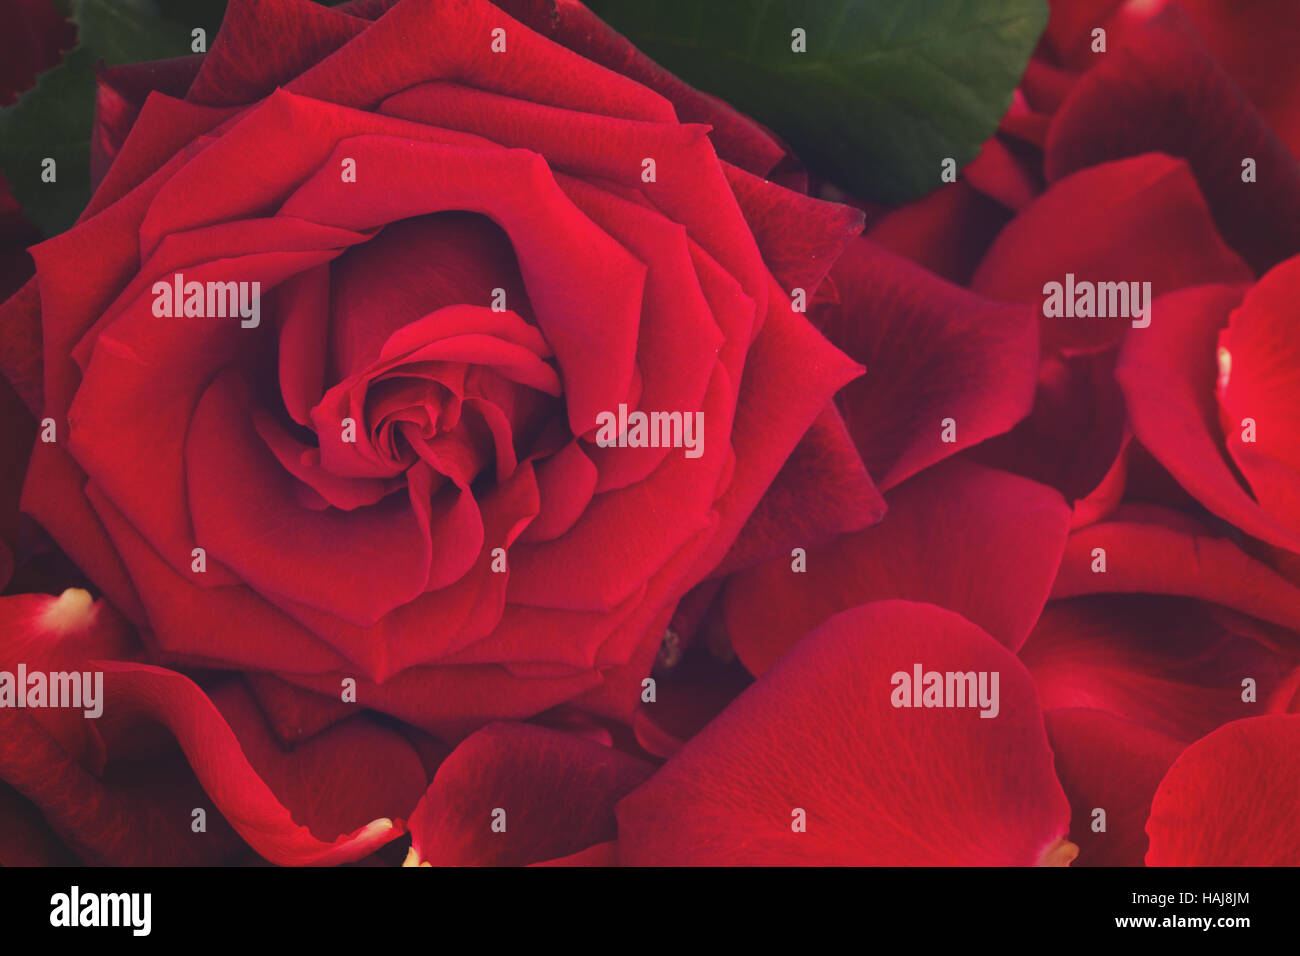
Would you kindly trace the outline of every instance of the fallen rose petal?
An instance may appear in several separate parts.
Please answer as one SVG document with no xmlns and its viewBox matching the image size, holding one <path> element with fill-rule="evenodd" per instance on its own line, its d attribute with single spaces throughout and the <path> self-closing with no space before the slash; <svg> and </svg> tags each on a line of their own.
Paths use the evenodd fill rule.
<svg viewBox="0 0 1300 956">
<path fill-rule="evenodd" d="M 95 601 L 90 593 L 80 588 L 67 588 L 61 595 L 23 594 L 0 597 L 0 669 L 14 675 L 20 665 L 30 673 L 70 671 L 83 675 L 78 686 L 90 679 L 85 661 L 101 657 L 131 657 L 140 651 L 129 626 L 105 600 Z M 91 724 L 82 716 L 88 711 L 58 707 L 42 707 L 28 711 L 26 716 L 54 738 L 69 756 L 93 766 L 103 765 L 102 744 Z M 102 696 L 93 705 L 83 696 L 88 707 L 104 708 Z M 28 688 L 14 685 L 17 695 L 27 695 Z M 75 693 L 94 694 L 92 686 Z"/>
<path fill-rule="evenodd" d="M 1102 353 L 1067 357 L 1049 353 L 1042 358 L 1033 409 L 1028 416 L 1007 433 L 991 439 L 971 452 L 974 459 L 984 464 L 1020 474 L 1055 488 L 1073 503 L 1096 492 L 1104 479 L 1114 468 L 1125 441 L 1127 421 L 1123 394 L 1114 379 L 1116 351 Z"/>
<path fill-rule="evenodd" d="M 1216 361 L 1219 330 L 1227 323 L 1229 312 L 1241 300 L 1240 291 L 1228 286 L 1187 289 L 1159 300 L 1152 307 L 1167 317 L 1127 339 L 1115 374 L 1125 396 L 1135 437 L 1191 495 L 1208 509 L 1250 535 L 1292 551 L 1300 551 L 1300 537 L 1257 503 L 1232 473 L 1223 450 L 1213 385 L 1218 373 Z"/>
<path fill-rule="evenodd" d="M 1187 744 L 1228 721 L 1251 715 L 1281 685 L 1300 653 L 1300 647 L 1281 654 L 1224 626 L 1198 602 L 1144 595 L 1113 596 L 1051 602 L 1020 653 L 1021 660 L 1031 673 L 1044 709 L 1086 708 L 1100 711 Z"/>
<path fill-rule="evenodd" d="M 521 724 L 493 723 L 468 738 L 445 760 L 409 821 L 412 843 L 410 865 L 523 865 L 564 858 L 610 840 L 615 836 L 614 804 L 649 775 L 652 766 L 598 743 L 558 731 Z"/>
<path fill-rule="evenodd" d="M 796 569 L 795 559 L 787 554 L 729 578 L 724 597 L 727 630 L 738 656 L 752 673 L 761 675 L 804 635 L 838 612 L 872 601 L 897 599 L 928 602 L 960 613 L 1013 651 L 1021 646 L 1043 607 L 1065 542 L 1070 512 L 1053 490 L 1018 477 L 955 460 L 922 473 L 888 495 L 889 510 L 879 525 L 806 550 L 802 571 Z"/>
<path fill-rule="evenodd" d="M 789 551 L 794 546 L 808 547 L 825 543 L 840 534 L 858 531 L 878 523 L 884 515 L 886 504 L 873 484 L 838 412 L 832 404 L 822 412 L 800 441 L 745 524 L 723 563 L 714 572 L 715 576 L 732 573 Z"/>
<path fill-rule="evenodd" d="M 1300 96 L 1300 73 L 1290 40 L 1300 22 L 1300 10 L 1288 0 L 1264 0 L 1247 4 L 1233 3 L 1228 0 L 1178 0 L 1178 6 L 1196 28 L 1216 60 L 1245 92 L 1273 129 L 1295 156 L 1300 156 L 1300 116 L 1295 108 Z"/>
<path fill-rule="evenodd" d="M 1290 153 L 1215 60 L 1175 3 L 1135 32 L 1117 49 L 1104 56 L 1082 77 L 1053 120 L 1046 147 L 1045 168 L 1050 182 L 1115 159 L 1147 153 L 1161 153 L 1186 159 L 1227 242 L 1260 273 L 1300 248 L 1300 159 Z M 1256 175 L 1247 181 L 1242 168 L 1247 156 L 1256 164 Z"/>
<path fill-rule="evenodd" d="M 1052 593 L 1054 599 L 1101 593 L 1139 593 L 1177 595 L 1208 600 L 1293 629 L 1300 627 L 1300 588 L 1245 552 L 1228 538 L 1209 533 L 1200 523 L 1163 508 L 1123 506 L 1103 522 L 1077 529 L 1070 535 Z"/>
<path fill-rule="evenodd" d="M 162 722 L 174 733 L 198 779 L 223 816 L 252 847 L 273 863 L 300 865 L 328 865 L 360 859 L 403 833 L 403 827 L 388 818 L 377 818 L 354 830 L 323 840 L 292 819 L 289 812 L 252 768 L 231 728 L 214 705 L 187 677 L 154 666 L 99 662 L 105 673 L 105 691 L 116 707 L 127 708 Z"/>
<path fill-rule="evenodd" d="M 1011 428 L 1032 406 L 1038 367 L 1038 324 L 1032 310 L 985 301 L 940 279 L 865 239 L 852 244 L 832 271 L 842 304 L 815 317 L 830 340 L 866 366 L 866 375 L 847 387 L 836 399 L 870 474 L 881 491 L 886 491 L 927 466 Z M 950 441 L 942 438 L 949 419 L 954 432 Z"/>
<path fill-rule="evenodd" d="M 11 787 L 0 782 L 0 865 L 10 867 L 65 866 L 75 864 L 75 859 L 61 843 L 35 806 Z"/>
<path fill-rule="evenodd" d="M 888 865 L 1033 864 L 1052 854 L 1066 832 L 1070 810 L 1052 772 L 1046 736 L 1030 678 L 1011 654 L 974 626 L 952 613 L 931 606 L 893 601 L 868 605 L 837 616 L 807 637 L 652 777 L 618 804 L 620 862 L 631 865 Z M 925 668 L 998 671 L 1002 679 L 999 717 L 984 720 L 971 708 L 912 711 L 891 707 L 891 672 L 910 674 L 914 664 Z"/>
<path fill-rule="evenodd" d="M 1300 800 L 1300 715 L 1270 715 L 1232 722 L 1192 745 L 1175 762 L 1157 789 L 1146 829 L 1151 842 L 1146 858 L 1147 866 L 1300 866 L 1300 817 L 1294 811 Z"/>
<path fill-rule="evenodd" d="M 1246 295 L 1239 306 L 1230 313 L 1227 328 L 1220 332 L 1218 347 L 1219 373 L 1218 390 L 1228 451 L 1246 479 L 1256 500 L 1266 512 L 1292 531 L 1300 532 L 1300 373 L 1300 353 L 1294 333 L 1294 300 L 1300 289 L 1300 256 L 1295 256 L 1270 271 Z"/>
<path fill-rule="evenodd" d="M 1153 326 L 1174 324 L 1153 301 L 1161 295 L 1191 285 L 1249 281 L 1251 271 L 1221 239 L 1187 163 L 1169 157 L 1150 153 L 1086 168 L 1056 181 L 1000 233 L 971 281 L 971 290 L 990 299 L 1031 304 L 1042 323 L 1045 344 L 1071 352 L 1094 352 L 1110 348 L 1125 338 L 1146 338 L 1151 329 L 1130 330 L 1129 316 L 1083 318 L 1043 317 L 1047 282 L 1065 285 L 1069 273 L 1079 282 L 1150 282 L 1149 312 Z"/>
<path fill-rule="evenodd" d="M 210 697 L 238 739 L 242 754 L 295 820 L 320 839 L 327 841 L 354 831 L 381 817 L 408 818 L 428 783 L 418 754 L 402 735 L 352 708 L 349 717 L 287 748 L 275 739 L 252 694 L 241 682 L 232 681 L 213 688 Z"/>
<path fill-rule="evenodd" d="M 1181 742 L 1102 712 L 1083 709 L 1046 710 L 1044 715 L 1056 773 L 1071 804 L 1070 840 L 1080 848 L 1076 866 L 1143 866 L 1148 843 L 1144 829 L 1158 783 L 1185 745 Z"/>
<path fill-rule="evenodd" d="M 618 865 L 617 850 L 617 841 L 601 843 L 567 856 L 532 864 L 529 866 L 594 867 L 612 867 Z"/>
<path fill-rule="evenodd" d="M 936 189 L 920 199 L 893 210 L 872 223 L 866 234 L 871 241 L 923 267 L 949 282 L 966 285 L 998 232 L 1012 218 L 1012 211 L 962 180 Z"/>
</svg>

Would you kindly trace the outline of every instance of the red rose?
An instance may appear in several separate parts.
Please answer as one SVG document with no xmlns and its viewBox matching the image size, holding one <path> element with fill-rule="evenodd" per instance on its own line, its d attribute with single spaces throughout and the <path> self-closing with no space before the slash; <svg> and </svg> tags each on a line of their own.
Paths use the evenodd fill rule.
<svg viewBox="0 0 1300 956">
<path fill-rule="evenodd" d="M 32 249 L 38 276 L 2 307 L 6 327 L 40 324 L 44 381 L 10 355 L 7 368 L 55 439 L 35 443 L 23 504 L 144 638 L 129 659 L 245 672 L 245 682 L 202 692 L 177 674 L 130 662 L 109 666 L 106 693 L 119 710 L 167 723 L 231 823 L 260 853 L 284 862 L 358 857 L 396 832 L 362 822 L 410 813 L 405 784 L 326 820 L 310 840 L 290 828 L 270 838 L 244 826 L 257 777 L 241 762 L 205 778 L 205 740 L 229 724 L 250 753 L 249 687 L 282 740 L 348 728 L 351 701 L 452 741 L 493 719 L 530 717 L 561 704 L 629 720 L 672 609 L 732 550 L 732 563 L 756 560 L 773 539 L 737 536 L 789 455 L 820 415 L 811 443 L 837 453 L 845 496 L 822 512 L 822 534 L 863 526 L 878 517 L 878 498 L 827 401 L 861 370 L 809 324 L 801 309 L 862 220 L 856 210 L 812 199 L 763 179 L 787 154 L 763 129 L 666 75 L 574 3 L 558 21 L 512 4 L 553 40 L 484 0 L 352 4 L 339 10 L 289 0 L 232 4 L 208 55 L 104 71 L 95 136 L 97 191 L 76 227 Z M 335 770 L 375 778 L 350 741 Z"/>
</svg>

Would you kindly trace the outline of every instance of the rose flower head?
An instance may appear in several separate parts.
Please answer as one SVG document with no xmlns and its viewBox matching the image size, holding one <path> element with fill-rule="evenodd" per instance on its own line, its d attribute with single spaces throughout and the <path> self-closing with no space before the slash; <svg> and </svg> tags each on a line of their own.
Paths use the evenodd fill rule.
<svg viewBox="0 0 1300 956">
<path fill-rule="evenodd" d="M 861 371 L 808 323 L 802 311 L 844 244 L 861 229 L 860 214 L 763 180 L 786 153 L 762 128 L 676 82 L 638 54 L 613 71 L 615 34 L 602 27 L 579 52 L 483 0 L 327 7 L 283 2 L 283 24 L 252 3 L 234 3 L 206 56 L 103 71 L 94 149 L 102 179 L 76 227 L 33 248 L 38 274 L 5 308 L 40 323 L 44 354 L 40 417 L 53 422 L 56 440 L 36 443 L 23 505 L 143 634 L 154 660 L 267 674 L 338 699 L 340 681 L 355 680 L 365 704 L 451 738 L 498 717 L 527 717 L 566 701 L 615 716 L 631 709 L 676 600 L 716 568 L 779 469 L 834 392 Z"/>
</svg>

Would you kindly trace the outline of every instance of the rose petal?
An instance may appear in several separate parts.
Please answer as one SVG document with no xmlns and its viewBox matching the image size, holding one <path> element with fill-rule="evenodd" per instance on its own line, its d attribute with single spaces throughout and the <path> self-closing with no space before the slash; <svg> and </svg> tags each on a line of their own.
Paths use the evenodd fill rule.
<svg viewBox="0 0 1300 956">
<path fill-rule="evenodd" d="M 10 786 L 0 783 L 0 865 L 8 867 L 67 866 L 76 864 L 75 857 L 61 843 L 41 814 L 38 808 Z"/>
<path fill-rule="evenodd" d="M 253 102 L 292 80 L 349 41 L 366 27 L 366 21 L 306 0 L 231 0 L 227 7 L 219 30 L 188 93 L 188 99 L 201 104 L 223 106 Z M 275 43 L 267 43 L 269 37 L 275 37 Z"/>
<path fill-rule="evenodd" d="M 617 850 L 617 841 L 597 844 L 585 850 L 563 857 L 530 865 L 535 866 L 592 867 L 612 867 L 618 865 Z"/>
<path fill-rule="evenodd" d="M 249 589 L 241 586 L 226 588 L 205 588 L 195 583 L 195 573 L 176 571 L 162 559 L 93 484 L 84 492 L 111 538 L 111 544 L 140 590 L 143 606 L 139 617 L 152 628 L 158 648 L 169 661 L 277 671 L 324 671 L 344 666 L 346 660 Z"/>
<path fill-rule="evenodd" d="M 1084 169 L 1056 181 L 1000 233 L 971 281 L 971 290 L 988 298 L 1032 304 L 1036 315 L 1042 315 L 1045 282 L 1065 283 L 1067 274 L 1074 274 L 1076 282 L 1150 282 L 1152 298 L 1194 284 L 1248 281 L 1251 272 L 1219 236 L 1187 163 L 1159 154 L 1146 154 Z M 1052 318 L 1042 318 L 1046 343 L 1070 351 L 1101 351 L 1123 340 L 1131 324 L 1123 318 Z M 1161 312 L 1152 311 L 1152 325 L 1159 325 Z"/>
<path fill-rule="evenodd" d="M 295 78 L 286 88 L 297 94 L 360 108 L 372 108 L 384 97 L 424 82 L 446 79 L 532 102 L 610 116 L 668 122 L 675 120 L 671 104 L 648 87 L 605 68 L 532 31 L 486 0 L 461 0 L 430 15 L 425 3 L 401 2 L 347 44 Z M 492 29 L 506 30 L 510 67 L 504 68 L 499 55 L 491 51 Z"/>
<path fill-rule="evenodd" d="M 1032 170 L 1031 164 L 1022 160 L 998 137 L 994 136 L 986 141 L 977 157 L 963 171 L 964 178 L 979 191 L 996 200 L 1008 208 L 1019 212 L 1026 208 L 1042 190 L 1043 186 L 1040 174 Z"/>
<path fill-rule="evenodd" d="M 132 106 L 123 107 L 119 123 L 131 122 L 129 130 L 95 128 L 91 149 L 102 149 L 110 164 L 96 180 L 93 195 L 77 223 L 87 221 L 122 198 L 165 166 L 172 164 L 178 166 L 189 156 L 200 151 L 210 141 L 204 136 L 235 120 L 240 109 L 206 107 L 188 103 L 162 93 L 155 92 L 148 95 L 139 108 Z M 153 79 L 150 63 L 116 66 L 113 71 L 144 71 L 146 80 Z M 202 57 L 180 61 L 193 63 Z M 117 142 L 118 135 L 125 136 L 124 141 Z M 101 90 L 101 100 L 109 95 Z M 102 136 L 107 142 L 98 143 Z"/>
<path fill-rule="evenodd" d="M 1014 651 L 1022 645 L 1045 603 L 1066 538 L 1070 512 L 1055 491 L 1024 479 L 957 460 L 924 472 L 888 496 L 889 510 L 878 526 L 838 538 L 824 546 L 806 549 L 806 573 L 796 573 L 787 555 L 731 577 L 724 593 L 726 624 L 734 649 L 751 673 L 762 674 L 805 634 L 838 612 L 869 602 L 895 598 L 932 603 L 960 613 Z"/>
<path fill-rule="evenodd" d="M 1257 700 L 1264 700 L 1284 679 L 1292 660 L 1222 626 L 1197 602 L 1142 595 L 1051 602 L 1020 653 L 1033 676 L 1044 709 L 1085 708 L 1102 711 L 1186 743 L 1230 720 L 1256 712 L 1261 705 L 1245 698 L 1245 679 L 1255 681 Z"/>
<path fill-rule="evenodd" d="M 1078 529 L 1070 536 L 1052 592 L 1053 599 L 1099 593 L 1142 593 L 1186 596 L 1211 601 L 1292 629 L 1300 629 L 1300 588 L 1245 552 L 1230 539 L 1210 534 L 1205 528 L 1175 512 L 1151 506 L 1140 510 L 1122 507 L 1105 522 Z M 1103 557 L 1105 572 L 1092 570 Z"/>
<path fill-rule="evenodd" d="M 336 698 L 331 698 L 309 692 L 271 675 L 250 673 L 244 675 L 244 681 L 254 696 L 271 730 L 282 745 L 292 746 L 353 715 L 356 709 Z"/>
<path fill-rule="evenodd" d="M 1300 292 L 1300 255 L 1271 270 L 1246 296 L 1239 307 L 1230 314 L 1228 328 L 1220 333 L 1219 348 L 1227 351 L 1227 375 L 1223 364 L 1225 357 L 1220 351 L 1220 400 L 1226 421 L 1227 448 L 1264 510 L 1294 532 L 1300 532 L 1300 351 L 1294 333 L 1294 304 Z M 1243 442 L 1243 424 L 1248 417 L 1254 422 L 1254 442 Z"/>
<path fill-rule="evenodd" d="M 610 748 L 567 733 L 521 724 L 497 722 L 464 740 L 442 765 L 410 820 L 414 860 L 433 865 L 524 865 L 565 857 L 614 838 L 616 830 L 614 804 L 649 776 L 653 766 Z"/>
<path fill-rule="evenodd" d="M 318 838 L 326 841 L 361 828 L 378 817 L 407 818 L 415 808 L 427 783 L 423 766 L 413 747 L 398 733 L 351 708 L 350 717 L 289 748 L 276 741 L 250 691 L 239 681 L 231 681 L 214 688 L 210 697 L 238 739 L 242 754 L 295 820 Z"/>
<path fill-rule="evenodd" d="M 817 200 L 758 177 L 727 163 L 723 168 L 735 196 L 760 248 L 765 263 L 788 295 L 798 286 L 811 294 L 819 285 L 841 253 L 862 231 L 864 214 L 850 206 Z"/>
<path fill-rule="evenodd" d="M 937 188 L 922 198 L 894 210 L 871 224 L 866 234 L 871 241 L 921 266 L 952 283 L 966 285 L 997 234 L 1011 218 L 1011 212 L 1001 204 L 967 183 L 960 181 Z"/>
<path fill-rule="evenodd" d="M 1179 8 L 1195 26 L 1217 61 L 1246 93 L 1293 155 L 1300 156 L 1300 119 L 1295 108 L 1300 91 L 1300 76 L 1290 39 L 1299 25 L 1297 7 L 1286 0 L 1269 0 L 1248 4 L 1231 3 L 1226 0 L 1179 0 Z"/>
<path fill-rule="evenodd" d="M 1058 489 L 1069 501 L 1078 501 L 1093 493 L 1112 469 L 1128 437 L 1124 398 L 1115 380 L 1116 351 L 1066 357 L 1051 353 L 1043 357 L 1039 366 L 1038 387 L 1032 412 L 1008 433 L 992 438 L 972 452 L 972 457 L 981 463 L 1018 473 Z"/>
<path fill-rule="evenodd" d="M 1135 436 L 1187 491 L 1211 511 L 1255 537 L 1294 551 L 1300 549 L 1300 539 L 1257 505 L 1233 476 L 1221 451 L 1213 388 L 1218 330 L 1225 324 L 1229 310 L 1241 299 L 1238 291 L 1223 286 L 1189 289 L 1154 304 L 1168 319 L 1128 338 L 1115 374 L 1125 395 Z"/>
<path fill-rule="evenodd" d="M 1147 866 L 1300 866 L 1300 819 L 1295 812 L 1300 796 L 1300 715 L 1270 715 L 1230 723 L 1189 747 L 1175 762 L 1157 790 L 1146 830 L 1152 843 L 1146 857 Z"/>
<path fill-rule="evenodd" d="M 892 865 L 1033 864 L 1065 834 L 1070 810 L 1051 770 L 1051 756 L 1030 680 L 1013 656 L 981 631 L 949 611 L 906 602 L 881 602 L 839 615 L 809 636 L 618 807 L 620 861 L 629 865 L 804 864 Z M 975 709 L 957 708 L 918 713 L 891 707 L 891 674 L 920 664 L 927 668 L 999 671 L 1001 710 L 996 719 L 981 719 Z M 806 810 L 806 832 L 796 832 L 796 809 Z"/>
<path fill-rule="evenodd" d="M 42 406 L 43 378 L 41 343 L 41 313 L 38 281 L 31 279 L 0 305 L 0 373 L 16 391 L 32 414 L 38 414 Z"/>
<path fill-rule="evenodd" d="M 731 433 L 735 468 L 725 492 L 716 500 L 721 522 L 716 536 L 701 559 L 701 567 L 710 571 L 721 561 L 787 459 L 835 393 L 861 373 L 860 367 L 831 344 L 810 322 L 790 309 L 790 301 L 773 283 L 769 290 L 767 317 L 747 356 Z M 786 384 L 794 381 L 806 383 L 792 392 Z"/>
<path fill-rule="evenodd" d="M 568 104 L 563 108 L 537 106 L 531 97 L 524 101 L 451 84 L 432 84 L 407 90 L 386 100 L 380 108 L 386 113 L 475 133 L 507 146 L 532 150 L 545 156 L 548 164 L 567 173 L 606 180 L 642 195 L 674 222 L 680 225 L 731 273 L 755 302 L 760 321 L 766 310 L 767 276 L 753 234 L 740 209 L 704 127 L 667 123 L 653 124 L 584 113 Z M 656 180 L 643 182 L 643 158 L 656 159 Z"/>
<path fill-rule="evenodd" d="M 186 509 L 184 447 L 183 442 L 157 443 L 157 434 L 185 435 L 202 392 L 215 373 L 248 353 L 251 338 L 260 337 L 262 330 L 241 328 L 240 319 L 185 318 L 161 320 L 153 315 L 147 286 L 151 273 L 146 273 L 124 293 L 125 308 L 105 331 L 78 348 L 86 360 L 84 380 L 68 413 L 69 449 L 82 467 L 167 560 L 178 570 L 189 566 L 195 538 Z M 185 269 L 186 280 L 247 281 L 267 285 L 337 254 L 335 249 L 320 249 L 318 244 L 361 239 L 359 234 L 318 233 L 312 225 L 303 241 L 317 249 L 217 260 Z M 234 583 L 220 568 L 211 567 L 208 583 Z M 163 263 L 173 264 L 170 241 L 159 248 Z M 159 321 L 171 323 L 172 335 L 159 336 Z M 186 258 L 182 238 L 175 243 L 177 258 Z M 256 227 L 242 222 L 239 229 L 216 231 L 243 233 Z M 141 419 L 151 422 L 148 430 L 134 427 Z M 238 235 L 225 235 L 226 241 L 239 242 Z M 222 240 L 208 233 L 215 246 Z M 285 237 L 290 230 L 275 230 Z"/>
<path fill-rule="evenodd" d="M 886 504 L 867 473 L 840 414 L 832 404 L 827 406 L 802 438 L 743 527 L 725 560 L 715 571 L 715 575 L 729 574 L 768 560 L 797 546 L 806 548 L 826 542 L 841 534 L 857 531 L 876 525 L 884 516 Z"/>
<path fill-rule="evenodd" d="M 1161 153 L 1186 159 L 1225 239 L 1260 273 L 1300 248 L 1300 165 L 1210 53 L 1176 5 L 1171 4 L 1158 16 L 1135 33 L 1128 42 L 1104 56 L 1083 76 L 1054 119 L 1048 138 L 1044 164 L 1049 182 L 1113 160 L 1145 153 Z M 1243 182 L 1243 160 L 1249 156 L 1257 165 L 1257 181 Z"/>
<path fill-rule="evenodd" d="M 324 695 L 339 696 L 343 678 L 355 679 L 357 700 L 362 706 L 388 714 L 446 740 L 459 740 L 494 720 L 528 718 L 567 701 L 601 682 L 600 675 L 590 670 L 556 677 L 516 677 L 500 665 L 469 665 L 409 668 L 378 685 L 356 674 L 344 672 L 323 675 L 281 674 L 287 681 Z"/>
<path fill-rule="evenodd" d="M 565 382 L 570 424 L 576 435 L 594 429 L 598 411 L 615 408 L 629 393 L 645 267 L 577 210 L 556 185 L 541 157 L 514 150 L 464 150 L 418 145 L 391 137 L 359 137 L 350 141 L 281 207 L 280 216 L 304 216 L 314 221 L 338 225 L 346 222 L 368 228 L 402 218 L 448 209 L 464 209 L 492 216 L 510 233 L 540 326 L 557 357 Z M 362 177 L 341 190 L 336 171 L 344 155 L 357 160 L 359 166 L 387 170 L 383 179 Z M 389 187 L 395 180 L 406 184 L 400 194 Z M 595 316 L 600 316 L 598 336 L 591 333 Z M 544 217 L 546 230 L 536 228 Z"/>
<path fill-rule="evenodd" d="M 122 555 L 118 554 L 104 524 L 87 499 L 85 475 L 64 448 L 54 443 L 37 442 L 34 446 L 21 501 L 21 511 L 33 516 L 83 572 L 131 622 L 142 626 L 146 620 L 145 612 Z"/>
<path fill-rule="evenodd" d="M 143 108 L 154 92 L 162 93 L 164 98 L 183 98 L 203 63 L 204 56 L 186 56 L 170 59 L 134 64 L 125 64 L 96 70 L 95 124 L 91 135 L 90 164 L 92 192 L 98 189 L 120 152 Z"/>
<path fill-rule="evenodd" d="M 1157 786 L 1176 757 L 1181 753 L 1185 744 L 1159 733 L 1099 711 L 1084 709 L 1046 710 L 1044 715 L 1056 773 L 1071 804 L 1070 840 L 1079 847 L 1078 866 L 1142 866 L 1148 845 L 1144 829 Z"/>
<path fill-rule="evenodd" d="M 831 272 L 841 295 L 841 307 L 817 317 L 830 339 L 867 367 L 867 375 L 841 392 L 838 403 L 872 478 L 883 492 L 952 454 L 1011 428 L 1032 406 L 1038 363 L 1038 326 L 1030 309 L 986 302 L 943 281 L 865 240 L 852 245 Z M 944 441 L 945 418 L 955 421 L 955 441 Z"/>
<path fill-rule="evenodd" d="M 252 847 L 273 863 L 292 865 L 340 863 L 361 858 L 401 834 L 402 829 L 382 817 L 326 843 L 298 824 L 247 760 L 229 724 L 198 687 L 182 675 L 151 666 L 97 660 L 92 666 L 104 672 L 105 703 L 119 715 L 136 715 L 163 723 L 176 737 L 196 775 L 219 812 Z M 0 774 L 33 800 L 60 833 L 101 861 L 122 864 L 148 862 L 161 849 L 173 852 L 173 864 L 203 850 L 190 830 L 189 811 L 174 805 L 166 816 L 126 786 L 105 785 L 73 762 L 36 729 L 19 727 L 21 749 L 10 747 L 0 754 Z M 4 712 L 0 719 L 9 721 L 17 712 Z"/>
</svg>

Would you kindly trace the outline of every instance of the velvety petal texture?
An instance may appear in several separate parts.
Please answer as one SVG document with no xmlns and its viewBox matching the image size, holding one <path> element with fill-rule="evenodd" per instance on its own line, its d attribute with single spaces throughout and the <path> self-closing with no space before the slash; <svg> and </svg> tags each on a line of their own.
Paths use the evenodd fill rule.
<svg viewBox="0 0 1300 956">
<path fill-rule="evenodd" d="M 1221 362 L 1230 369 L 1231 351 L 1219 352 L 1219 333 L 1242 298 L 1238 288 L 1213 286 L 1188 289 L 1157 301 L 1155 309 L 1162 305 L 1172 321 L 1142 331 L 1153 334 L 1130 337 L 1122 352 L 1115 376 L 1124 390 L 1135 436 L 1178 482 L 1206 508 L 1251 535 L 1291 551 L 1300 550 L 1298 534 L 1261 506 L 1233 472 L 1224 449 L 1223 429 L 1214 393 Z M 1243 415 L 1241 421 L 1228 421 L 1229 434 L 1241 434 L 1254 416 Z"/>
<path fill-rule="evenodd" d="M 1158 788 L 1147 827 L 1151 843 L 1146 859 L 1149 866 L 1294 866 L 1300 864 L 1300 831 L 1294 810 L 1300 795 L 1297 791 L 1300 774 L 1295 767 L 1300 748 L 1300 715 L 1271 715 L 1230 723 L 1187 749 L 1172 766 Z"/>
<path fill-rule="evenodd" d="M 1039 346 L 1037 323 L 1032 310 L 989 302 L 953 286 L 865 239 L 853 244 L 832 273 L 840 298 L 839 307 L 828 307 L 815 317 L 829 338 L 866 367 L 866 374 L 837 398 L 850 432 L 874 481 L 886 491 L 924 468 L 992 436 L 1007 431 L 1029 411 L 1033 400 Z"/>
<path fill-rule="evenodd" d="M 1300 531 L 1300 347 L 1294 334 L 1294 302 L 1300 287 L 1300 256 L 1293 257 L 1268 272 L 1229 315 L 1227 327 L 1220 330 L 1216 353 L 1218 372 L 1216 386 L 1227 450 L 1263 509 L 1291 532 Z"/>
<path fill-rule="evenodd" d="M 979 629 L 953 613 L 922 604 L 889 600 L 842 613 L 810 635 L 644 784 L 618 804 L 620 861 L 627 864 L 760 865 L 820 864 L 877 865 L 1033 864 L 1047 857 L 1065 835 L 1070 810 L 1051 769 L 1051 757 L 1031 681 L 1014 657 Z M 891 705 L 900 688 L 893 675 L 911 676 L 913 666 L 937 670 L 982 670 L 1000 674 L 1000 711 L 990 720 L 971 707 L 919 710 Z"/>
<path fill-rule="evenodd" d="M 1074 866 L 1143 866 L 1148 845 L 1145 827 L 1158 783 L 1185 746 L 1179 741 L 1137 724 L 1086 708 L 1047 710 L 1044 715 L 1058 779 L 1071 802 L 1070 840 L 1080 848 Z"/>
<path fill-rule="evenodd" d="M 1066 284 L 1068 274 L 1078 283 L 1149 281 L 1152 298 L 1193 284 L 1247 282 L 1252 275 L 1244 262 L 1221 238 L 1187 163 L 1154 152 L 1134 157 L 1090 166 L 1057 180 L 999 234 L 971 281 L 972 290 L 991 299 L 1029 303 L 1042 323 L 1044 343 L 1069 353 L 1100 351 L 1128 338 L 1140 338 L 1125 317 L 1047 317 L 1044 311 L 1048 283 Z M 1164 310 L 1149 302 L 1151 325 L 1176 326 L 1173 319 L 1160 320 Z"/>
<path fill-rule="evenodd" d="M 808 632 L 836 613 L 868 602 L 895 599 L 927 602 L 960 613 L 1013 651 L 1019 649 L 1047 599 L 1066 540 L 1070 512 L 1057 493 L 1028 480 L 958 460 L 926 471 L 889 494 L 886 517 L 874 528 L 840 537 L 823 546 L 805 548 L 803 556 L 785 554 L 729 579 L 725 594 L 725 621 L 732 645 L 747 669 L 759 676 Z"/>
<path fill-rule="evenodd" d="M 1205 46 L 1200 34 L 1188 23 L 1178 4 L 1172 4 L 1084 75 L 1057 114 L 1050 129 L 1045 158 L 1047 177 L 1054 181 L 1085 168 L 1144 153 L 1161 153 L 1187 160 L 1223 237 L 1257 270 L 1263 271 L 1300 248 L 1300 159 L 1289 150 Z M 1243 175 L 1243 160 L 1249 157 L 1264 174 L 1250 179 Z"/>
<path fill-rule="evenodd" d="M 566 733 L 523 724 L 499 723 L 484 728 L 463 742 L 441 767 L 411 818 L 412 843 L 410 865 L 524 865 L 556 860 L 587 850 L 615 837 L 614 805 L 652 772 L 652 766 L 601 744 Z"/>
</svg>

